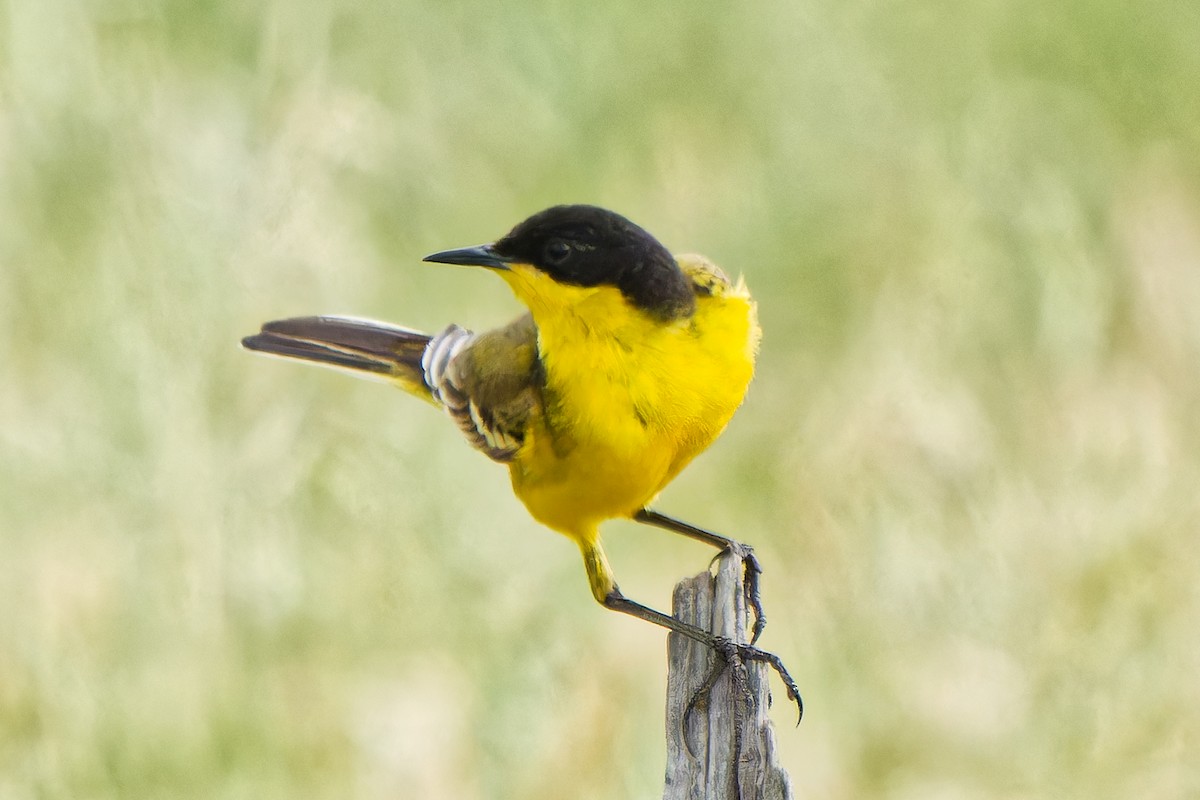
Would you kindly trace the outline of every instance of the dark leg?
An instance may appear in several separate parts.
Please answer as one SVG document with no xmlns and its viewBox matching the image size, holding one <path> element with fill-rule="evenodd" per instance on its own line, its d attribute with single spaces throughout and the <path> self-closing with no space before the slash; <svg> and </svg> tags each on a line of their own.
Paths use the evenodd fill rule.
<svg viewBox="0 0 1200 800">
<path fill-rule="evenodd" d="M 797 703 L 799 718 L 803 717 L 803 702 L 797 685 L 778 656 L 751 645 L 738 643 L 726 637 L 718 636 L 624 597 L 615 585 L 601 602 L 607 608 L 627 614 L 676 632 L 702 643 L 713 649 L 729 667 L 735 670 L 734 675 L 735 683 L 743 693 L 748 693 L 743 663 L 747 661 L 759 661 L 767 663 L 778 673 L 786 688 L 789 699 Z"/>
<path fill-rule="evenodd" d="M 700 628 L 626 598 L 617 587 L 614 576 L 599 542 L 589 537 L 578 540 L 592 592 L 597 601 L 606 607 L 679 633 L 712 648 L 728 666 L 735 670 L 734 681 L 743 692 L 748 692 L 745 682 L 744 661 L 760 661 L 769 664 L 779 675 L 786 687 L 789 699 L 796 702 L 800 718 L 803 714 L 803 703 L 797 686 L 778 656 L 748 644 L 735 642 L 726 637 L 715 635 Z"/>
<path fill-rule="evenodd" d="M 745 566 L 744 588 L 747 603 L 753 611 L 754 619 L 751 636 L 751 644 L 756 642 L 765 627 L 766 619 L 761 603 L 759 579 L 763 569 L 750 546 L 711 531 L 699 528 L 647 508 L 644 508 L 634 514 L 633 519 L 638 522 L 668 530 L 708 544 L 722 551 L 729 551 L 742 560 Z"/>
</svg>

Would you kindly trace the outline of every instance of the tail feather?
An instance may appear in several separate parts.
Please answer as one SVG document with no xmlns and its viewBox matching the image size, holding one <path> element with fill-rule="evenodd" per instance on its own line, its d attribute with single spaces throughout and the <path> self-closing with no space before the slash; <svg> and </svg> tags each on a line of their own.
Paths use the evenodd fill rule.
<svg viewBox="0 0 1200 800">
<path fill-rule="evenodd" d="M 243 338 L 242 345 L 248 349 L 264 353 L 346 370 L 364 376 L 373 376 L 396 382 L 412 393 L 432 401 L 434 397 L 425 381 L 421 360 L 431 337 L 419 332 L 379 322 L 346 317 L 324 316 L 311 316 L 272 321 L 264 324 L 260 333 Z"/>
</svg>

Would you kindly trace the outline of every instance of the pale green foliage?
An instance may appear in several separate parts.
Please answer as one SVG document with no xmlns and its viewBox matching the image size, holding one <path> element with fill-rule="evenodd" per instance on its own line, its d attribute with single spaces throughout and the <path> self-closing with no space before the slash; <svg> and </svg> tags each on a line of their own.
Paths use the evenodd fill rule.
<svg viewBox="0 0 1200 800">
<path fill-rule="evenodd" d="M 662 778 L 663 633 L 596 607 L 573 545 L 533 524 L 510 495 L 503 472 L 466 447 L 433 409 L 386 387 L 250 356 L 236 342 L 268 318 L 316 312 L 354 313 L 422 327 L 497 325 L 517 309 L 495 276 L 419 263 L 424 253 L 496 237 L 524 215 L 556 202 L 595 202 L 628 214 L 678 250 L 704 252 L 758 294 L 765 337 L 758 381 L 730 431 L 663 496 L 661 509 L 755 543 L 766 569 L 767 646 L 783 655 L 806 692 L 810 715 L 797 731 L 779 710 L 781 750 L 802 798 L 1182 798 L 1200 795 L 1200 548 L 1200 14 L 1194 0 L 883 4 L 837 0 L 751 3 L 176 2 L 10 2 L 0 23 L 0 791 L 0 798 L 652 798 Z M 613 524 L 606 539 L 626 594 L 665 607 L 673 581 L 702 568 L 712 553 L 649 528 Z"/>
</svg>

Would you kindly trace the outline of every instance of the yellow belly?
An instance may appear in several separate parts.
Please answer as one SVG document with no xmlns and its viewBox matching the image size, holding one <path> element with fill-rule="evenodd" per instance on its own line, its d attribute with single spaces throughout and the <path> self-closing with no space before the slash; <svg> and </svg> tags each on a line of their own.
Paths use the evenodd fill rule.
<svg viewBox="0 0 1200 800">
<path fill-rule="evenodd" d="M 553 529 L 578 538 L 592 538 L 599 523 L 607 519 L 630 516 L 650 501 L 667 482 L 674 453 L 671 441 L 660 437 L 657 441 L 645 436 L 640 447 L 614 448 L 607 442 L 576 442 L 577 446 L 565 453 L 558 452 L 549 435 L 543 431 L 533 443 L 526 458 L 519 457 L 509 466 L 514 490 L 535 519 Z"/>
</svg>

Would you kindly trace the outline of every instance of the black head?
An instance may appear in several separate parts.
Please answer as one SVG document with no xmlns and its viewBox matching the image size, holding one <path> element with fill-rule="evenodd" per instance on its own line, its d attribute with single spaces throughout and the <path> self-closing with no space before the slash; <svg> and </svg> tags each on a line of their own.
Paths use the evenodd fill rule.
<svg viewBox="0 0 1200 800">
<path fill-rule="evenodd" d="M 591 205 L 562 205 L 547 209 L 528 218 L 490 246 L 436 254 L 425 259 L 499 267 L 512 262 L 530 264 L 561 283 L 587 287 L 607 285 L 616 287 L 631 304 L 659 318 L 669 319 L 687 316 L 693 311 L 695 301 L 690 283 L 666 248 L 646 231 L 616 213 Z"/>
<path fill-rule="evenodd" d="M 559 282 L 582 286 L 613 285 L 634 305 L 663 319 L 685 316 L 694 308 L 694 298 L 690 284 L 667 249 L 645 230 L 619 214 L 591 205 L 560 205 L 531 216 L 494 244 L 496 252 L 513 260 L 534 265 Z"/>
</svg>

